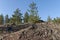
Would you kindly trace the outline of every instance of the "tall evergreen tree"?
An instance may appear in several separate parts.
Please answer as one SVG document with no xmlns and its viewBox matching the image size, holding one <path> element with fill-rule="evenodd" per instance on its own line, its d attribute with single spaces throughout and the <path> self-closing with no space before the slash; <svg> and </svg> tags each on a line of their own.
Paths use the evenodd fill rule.
<svg viewBox="0 0 60 40">
<path fill-rule="evenodd" d="M 29 5 L 30 9 L 29 11 L 30 15 L 29 18 L 29 22 L 34 23 L 34 22 L 39 20 L 40 19 L 38 15 L 38 12 L 36 4 L 33 2 Z"/>
<path fill-rule="evenodd" d="M 15 22 L 11 16 L 10 18 L 9 21 L 10 19 L 9 23 L 15 23 Z"/>
<path fill-rule="evenodd" d="M 60 17 L 57 17 L 55 22 L 60 24 Z"/>
<path fill-rule="evenodd" d="M 48 15 L 47 21 L 50 22 L 52 21 L 51 17 L 49 16 Z"/>
<path fill-rule="evenodd" d="M 22 23 L 22 13 L 21 15 L 20 11 L 18 7 L 14 12 L 14 15 L 13 13 L 11 20 L 10 18 L 10 22 L 13 22 L 17 24 Z"/>
<path fill-rule="evenodd" d="M 4 17 L 1 13 L 0 18 L 0 25 L 3 24 L 4 24 Z"/>
<path fill-rule="evenodd" d="M 24 16 L 24 23 L 28 23 L 29 15 L 27 11 Z"/>
<path fill-rule="evenodd" d="M 9 23 L 9 19 L 7 14 L 5 17 L 5 23 Z"/>
<path fill-rule="evenodd" d="M 57 23 L 57 19 L 55 17 L 52 21 L 53 23 Z"/>
</svg>

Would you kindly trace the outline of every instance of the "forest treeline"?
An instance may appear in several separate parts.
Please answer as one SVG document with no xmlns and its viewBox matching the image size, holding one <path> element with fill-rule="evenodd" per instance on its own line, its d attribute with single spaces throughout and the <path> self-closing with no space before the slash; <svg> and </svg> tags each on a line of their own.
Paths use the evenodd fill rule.
<svg viewBox="0 0 60 40">
<path fill-rule="evenodd" d="M 13 23 L 19 24 L 22 23 L 35 23 L 35 21 L 37 21 L 41 19 L 41 17 L 39 17 L 37 8 L 36 3 L 32 2 L 33 3 L 29 4 L 29 9 L 24 13 L 24 17 L 23 15 L 22 17 L 23 13 L 20 12 L 22 11 L 18 8 L 15 10 L 12 16 L 11 18 L 10 16 L 10 19 L 8 13 L 6 16 L 5 14 L 5 18 L 2 13 L 0 16 L 0 25 L 4 24 Z M 49 22 L 60 23 L 60 18 L 58 18 L 58 17 L 53 19 L 53 20 L 49 17 L 51 16 L 48 16 L 47 21 Z"/>
<path fill-rule="evenodd" d="M 21 14 L 21 10 L 18 8 L 15 10 L 12 16 L 11 18 L 10 16 L 10 19 L 8 13 L 6 16 L 5 14 L 5 18 L 2 13 L 0 16 L 0 24 L 3 24 L 14 23 L 18 24 L 23 23 L 33 23 L 38 20 L 40 20 L 40 17 L 38 16 L 38 12 L 37 8 L 36 3 L 32 2 L 33 3 L 29 4 L 29 8 L 24 14 L 24 17 L 22 12 Z"/>
</svg>

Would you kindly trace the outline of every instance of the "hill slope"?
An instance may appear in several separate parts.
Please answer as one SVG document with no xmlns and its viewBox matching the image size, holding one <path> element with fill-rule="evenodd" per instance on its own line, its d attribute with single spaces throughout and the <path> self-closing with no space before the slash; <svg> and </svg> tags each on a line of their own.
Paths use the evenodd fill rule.
<svg viewBox="0 0 60 40">
<path fill-rule="evenodd" d="M 60 40 L 60 26 L 59 28 L 60 25 L 55 24 L 51 23 L 36 23 L 38 24 L 33 24 L 27 28 L 21 30 L 10 34 L 8 34 L 2 37 L 1 40 Z"/>
</svg>

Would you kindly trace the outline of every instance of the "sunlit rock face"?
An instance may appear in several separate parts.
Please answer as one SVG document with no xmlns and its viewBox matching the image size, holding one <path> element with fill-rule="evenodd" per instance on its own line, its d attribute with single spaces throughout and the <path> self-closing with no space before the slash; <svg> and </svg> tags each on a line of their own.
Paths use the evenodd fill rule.
<svg viewBox="0 0 60 40">
<path fill-rule="evenodd" d="M 30 27 L 27 27 L 18 31 L 9 33 L 10 34 L 2 35 L 0 37 L 0 39 L 3 40 L 60 40 L 60 26 L 59 28 L 60 25 L 55 24 L 51 23 L 35 23 L 37 24 L 32 24 L 28 26 Z M 23 27 L 23 26 L 22 25 L 22 27 Z"/>
</svg>

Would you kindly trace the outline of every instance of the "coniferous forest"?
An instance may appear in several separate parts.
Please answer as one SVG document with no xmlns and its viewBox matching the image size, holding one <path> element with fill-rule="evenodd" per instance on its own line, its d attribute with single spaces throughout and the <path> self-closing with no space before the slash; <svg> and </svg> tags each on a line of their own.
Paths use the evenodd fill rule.
<svg viewBox="0 0 60 40">
<path fill-rule="evenodd" d="M 38 20 L 40 20 L 40 17 L 39 17 L 37 8 L 39 8 L 35 5 L 37 4 L 33 2 L 27 7 L 31 8 L 29 9 L 24 13 L 24 17 L 23 15 L 22 17 L 23 13 L 20 12 L 22 11 L 18 8 L 14 11 L 13 12 L 12 18 L 11 16 L 10 19 L 8 13 L 6 16 L 5 14 L 5 18 L 2 13 L 0 16 L 0 24 L 5 24 L 10 23 L 14 23 L 18 24 L 23 23 L 33 23 Z"/>
<path fill-rule="evenodd" d="M 5 24 L 9 24 L 13 23 L 17 24 L 26 23 L 34 23 L 39 20 L 41 20 L 41 18 L 38 13 L 38 6 L 37 8 L 36 3 L 32 2 L 33 3 L 30 3 L 28 7 L 30 8 L 24 13 L 24 15 L 24 17 L 22 12 L 21 14 L 21 10 L 18 8 L 17 7 L 15 11 L 13 11 L 13 13 L 12 18 L 11 16 L 10 18 L 8 14 L 4 16 L 3 15 L 2 13 L 0 16 L 0 25 Z M 60 18 L 58 17 L 57 17 L 52 20 L 52 19 L 49 15 L 46 21 L 48 22 L 59 23 L 60 23 Z"/>
</svg>

